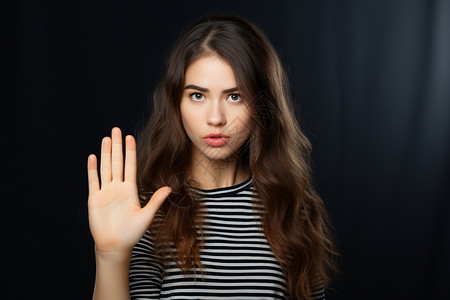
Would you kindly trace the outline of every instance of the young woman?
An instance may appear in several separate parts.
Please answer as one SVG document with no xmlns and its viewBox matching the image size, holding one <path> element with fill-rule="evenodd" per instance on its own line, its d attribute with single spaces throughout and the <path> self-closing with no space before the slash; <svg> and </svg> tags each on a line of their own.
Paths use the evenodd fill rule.
<svg viewBox="0 0 450 300">
<path fill-rule="evenodd" d="M 296 122 L 285 74 L 277 54 L 263 33 L 244 18 L 230 16 L 207 16 L 192 24 L 177 40 L 169 58 L 165 75 L 153 94 L 154 110 L 150 121 L 139 137 L 139 159 L 136 159 L 136 143 L 132 136 L 126 136 L 125 157 L 123 162 L 121 130 L 113 127 L 111 138 L 105 137 L 102 142 L 100 170 L 101 184 L 100 188 L 95 154 L 88 157 L 89 198 L 88 202 L 90 227 L 95 243 L 97 270 L 94 299 L 302 299 L 322 299 L 329 280 L 329 271 L 334 269 L 333 259 L 335 252 L 323 203 L 313 188 L 309 165 L 311 146 Z"/>
</svg>

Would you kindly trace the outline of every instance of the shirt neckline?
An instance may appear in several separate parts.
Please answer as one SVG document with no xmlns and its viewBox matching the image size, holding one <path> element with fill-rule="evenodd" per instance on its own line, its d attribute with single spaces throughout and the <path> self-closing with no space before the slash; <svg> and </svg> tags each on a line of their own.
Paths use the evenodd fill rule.
<svg viewBox="0 0 450 300">
<path fill-rule="evenodd" d="M 252 183 L 252 175 L 250 175 L 247 179 L 240 183 L 233 185 L 225 187 L 216 188 L 212 189 L 202 189 L 193 187 L 189 187 L 192 189 L 202 194 L 220 193 L 225 192 L 236 192 L 241 190 L 245 188 Z"/>
</svg>

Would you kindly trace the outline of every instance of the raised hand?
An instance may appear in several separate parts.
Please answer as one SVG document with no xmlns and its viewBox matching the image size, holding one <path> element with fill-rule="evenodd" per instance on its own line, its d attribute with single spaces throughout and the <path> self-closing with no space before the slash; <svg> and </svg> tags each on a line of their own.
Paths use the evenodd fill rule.
<svg viewBox="0 0 450 300">
<path fill-rule="evenodd" d="M 136 180 L 136 140 L 131 136 L 126 136 L 126 146 L 125 165 L 123 161 L 121 130 L 115 126 L 112 130 L 112 138 L 106 137 L 102 140 L 100 169 L 101 185 L 100 184 L 97 169 L 97 160 L 95 155 L 90 155 L 88 159 L 88 172 L 89 194 L 88 205 L 90 229 L 95 242 L 97 252 L 106 253 L 117 253 L 130 254 L 133 247 L 145 233 L 153 220 L 157 211 L 172 190 L 168 187 L 162 187 L 155 192 L 146 206 L 142 208 L 139 201 Z"/>
</svg>

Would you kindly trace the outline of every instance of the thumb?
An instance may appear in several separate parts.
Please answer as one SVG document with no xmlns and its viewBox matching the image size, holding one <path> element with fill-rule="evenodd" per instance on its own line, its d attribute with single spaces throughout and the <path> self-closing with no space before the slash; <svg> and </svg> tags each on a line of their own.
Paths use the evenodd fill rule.
<svg viewBox="0 0 450 300">
<path fill-rule="evenodd" d="M 142 209 L 142 213 L 144 213 L 150 220 L 154 220 L 153 219 L 156 214 L 158 210 L 169 195 L 171 193 L 172 189 L 168 186 L 164 186 L 164 187 L 159 188 L 152 196 L 148 202 Z"/>
</svg>

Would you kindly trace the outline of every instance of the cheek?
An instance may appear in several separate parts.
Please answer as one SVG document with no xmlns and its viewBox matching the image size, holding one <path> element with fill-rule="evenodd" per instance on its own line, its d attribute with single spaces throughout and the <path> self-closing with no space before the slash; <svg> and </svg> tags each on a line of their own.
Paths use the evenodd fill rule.
<svg viewBox="0 0 450 300">
<path fill-rule="evenodd" d="M 251 134 L 251 133 L 253 129 L 253 122 L 249 114 L 245 113 L 240 113 L 238 119 L 236 119 L 240 121 L 236 122 L 237 128 L 234 130 L 237 135 L 236 136 L 236 143 L 240 145 L 246 141 Z"/>
<path fill-rule="evenodd" d="M 190 138 L 192 134 L 194 130 L 195 132 L 196 117 L 190 109 L 184 105 L 181 105 L 180 108 L 182 124 L 185 130 Z"/>
<path fill-rule="evenodd" d="M 248 111 L 244 112 L 246 113 L 242 113 L 240 119 L 242 120 L 241 124 L 242 128 L 241 131 L 242 131 L 249 134 L 253 131 L 253 121 Z"/>
<path fill-rule="evenodd" d="M 180 113 L 182 125 L 186 133 L 190 132 L 189 131 L 189 122 L 186 118 L 187 116 L 186 111 L 181 103 L 180 108 Z"/>
<path fill-rule="evenodd" d="M 186 133 L 190 136 L 191 130 L 189 119 L 189 118 L 182 114 L 181 120 L 182 118 L 182 124 Z"/>
</svg>

